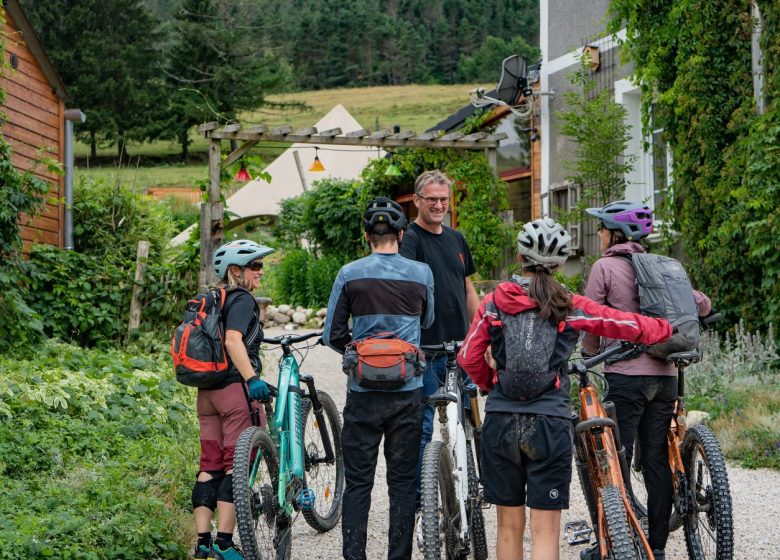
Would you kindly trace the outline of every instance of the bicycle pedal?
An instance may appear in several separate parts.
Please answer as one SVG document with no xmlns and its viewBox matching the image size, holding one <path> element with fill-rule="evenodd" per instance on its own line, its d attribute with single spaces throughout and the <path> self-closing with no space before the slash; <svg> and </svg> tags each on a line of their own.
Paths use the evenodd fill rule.
<svg viewBox="0 0 780 560">
<path fill-rule="evenodd" d="M 315 502 L 315 494 L 313 490 L 309 488 L 303 488 L 298 497 L 298 504 L 301 509 L 307 511 L 313 509 Z"/>
<path fill-rule="evenodd" d="M 586 520 L 579 520 L 577 521 L 567 522 L 564 527 L 564 536 L 566 537 L 567 543 L 571 546 L 586 544 L 590 543 L 590 537 L 593 530 Z"/>
</svg>

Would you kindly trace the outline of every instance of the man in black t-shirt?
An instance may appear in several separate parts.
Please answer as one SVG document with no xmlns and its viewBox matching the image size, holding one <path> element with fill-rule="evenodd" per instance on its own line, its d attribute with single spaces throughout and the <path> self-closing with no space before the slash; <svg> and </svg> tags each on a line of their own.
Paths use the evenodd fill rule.
<svg viewBox="0 0 780 560">
<path fill-rule="evenodd" d="M 409 226 L 401 244 L 400 253 L 404 257 L 428 264 L 433 272 L 435 317 L 432 327 L 422 330 L 421 345 L 435 345 L 450 341 L 462 341 L 467 334 L 471 320 L 479 304 L 479 299 L 472 283 L 468 277 L 476 271 L 470 250 L 462 234 L 443 223 L 448 211 L 451 193 L 451 180 L 440 170 L 422 172 L 415 183 L 414 203 L 418 211 L 418 217 Z M 443 383 L 445 375 L 446 357 L 442 354 L 426 356 L 427 367 L 423 375 L 424 398 L 434 394 Z M 420 484 L 420 470 L 424 448 L 431 439 L 433 431 L 434 407 L 430 404 L 424 408 L 423 429 L 418 467 L 417 500 L 419 504 Z"/>
</svg>

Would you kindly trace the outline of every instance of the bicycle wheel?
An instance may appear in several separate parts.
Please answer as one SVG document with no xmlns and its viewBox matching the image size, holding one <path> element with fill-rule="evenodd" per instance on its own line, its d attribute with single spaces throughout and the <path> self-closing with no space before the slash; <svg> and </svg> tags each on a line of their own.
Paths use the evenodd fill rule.
<svg viewBox="0 0 780 560">
<path fill-rule="evenodd" d="M 733 556 L 733 532 L 732 505 L 727 472 L 724 459 L 716 437 L 708 427 L 701 425 L 696 425 L 687 431 L 683 444 L 683 462 L 685 467 L 689 497 L 689 510 L 682 520 L 689 556 L 693 560 L 711 559 L 716 560 L 731 560 Z"/>
<path fill-rule="evenodd" d="M 466 441 L 468 480 L 468 491 L 469 495 L 468 510 L 472 552 L 475 560 L 486 560 L 488 557 L 484 517 L 481 506 L 481 500 L 479 494 L 478 480 L 471 442 Z"/>
<path fill-rule="evenodd" d="M 636 551 L 633 537 L 628 524 L 627 515 L 620 492 L 616 486 L 608 486 L 600 490 L 606 524 L 606 530 L 610 543 L 610 559 L 615 560 L 637 560 L 638 556 Z"/>
<path fill-rule="evenodd" d="M 443 552 L 445 559 L 452 559 L 459 548 L 460 514 L 454 488 L 452 460 L 449 452 L 442 441 L 430 441 L 424 451 L 421 477 L 422 495 L 422 504 L 421 508 L 423 537 L 423 553 L 425 560 L 441 560 Z"/>
<path fill-rule="evenodd" d="M 235 449 L 233 479 L 233 489 L 238 531 L 245 557 L 250 560 L 269 560 L 274 557 L 274 533 L 277 512 L 276 497 L 276 489 L 278 485 L 278 457 L 276 448 L 269 434 L 259 427 L 251 427 L 244 430 L 237 441 Z"/>
<path fill-rule="evenodd" d="M 336 405 L 329 395 L 321 391 L 316 392 L 322 407 L 321 419 L 313 412 L 311 400 L 306 399 L 303 404 L 302 415 L 304 423 L 304 439 L 305 485 L 314 491 L 315 499 L 312 509 L 303 509 L 304 518 L 311 527 L 321 533 L 333 528 L 340 518 L 341 514 L 345 481 L 343 459 L 341 447 L 341 423 Z M 335 456 L 333 461 L 325 463 L 325 450 L 321 428 L 325 429 Z"/>
</svg>

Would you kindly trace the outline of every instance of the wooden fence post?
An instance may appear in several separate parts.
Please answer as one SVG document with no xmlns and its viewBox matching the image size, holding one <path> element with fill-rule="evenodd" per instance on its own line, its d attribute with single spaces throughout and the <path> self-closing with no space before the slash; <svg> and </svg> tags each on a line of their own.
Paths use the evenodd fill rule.
<svg viewBox="0 0 780 560">
<path fill-rule="evenodd" d="M 148 241 L 142 240 L 138 242 L 136 267 L 134 281 L 130 310 L 128 326 L 127 337 L 131 335 L 132 331 L 137 330 L 140 324 L 141 312 L 141 305 L 140 298 L 150 246 Z"/>
</svg>

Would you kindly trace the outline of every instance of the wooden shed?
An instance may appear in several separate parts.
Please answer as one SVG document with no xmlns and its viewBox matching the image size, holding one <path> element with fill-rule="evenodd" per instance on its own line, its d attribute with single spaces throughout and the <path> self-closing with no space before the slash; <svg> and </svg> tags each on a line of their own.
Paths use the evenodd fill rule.
<svg viewBox="0 0 780 560">
<path fill-rule="evenodd" d="M 5 92 L 5 100 L 0 108 L 4 114 L 0 130 L 13 148 L 12 162 L 21 172 L 33 168 L 36 159 L 44 156 L 63 161 L 65 144 L 64 105 L 67 98 L 67 91 L 18 1 L 14 0 L 2 0 L 5 11 L 5 23 L 3 31 L 5 63 L 9 66 L 0 77 L 0 86 Z M 31 219 L 25 215 L 20 216 L 21 234 L 26 246 L 33 242 L 44 243 L 62 247 L 64 242 L 63 227 L 64 222 L 63 211 L 64 181 L 62 176 L 50 172 L 40 166 L 36 173 L 50 184 L 50 189 L 45 207 L 39 215 Z"/>
</svg>

